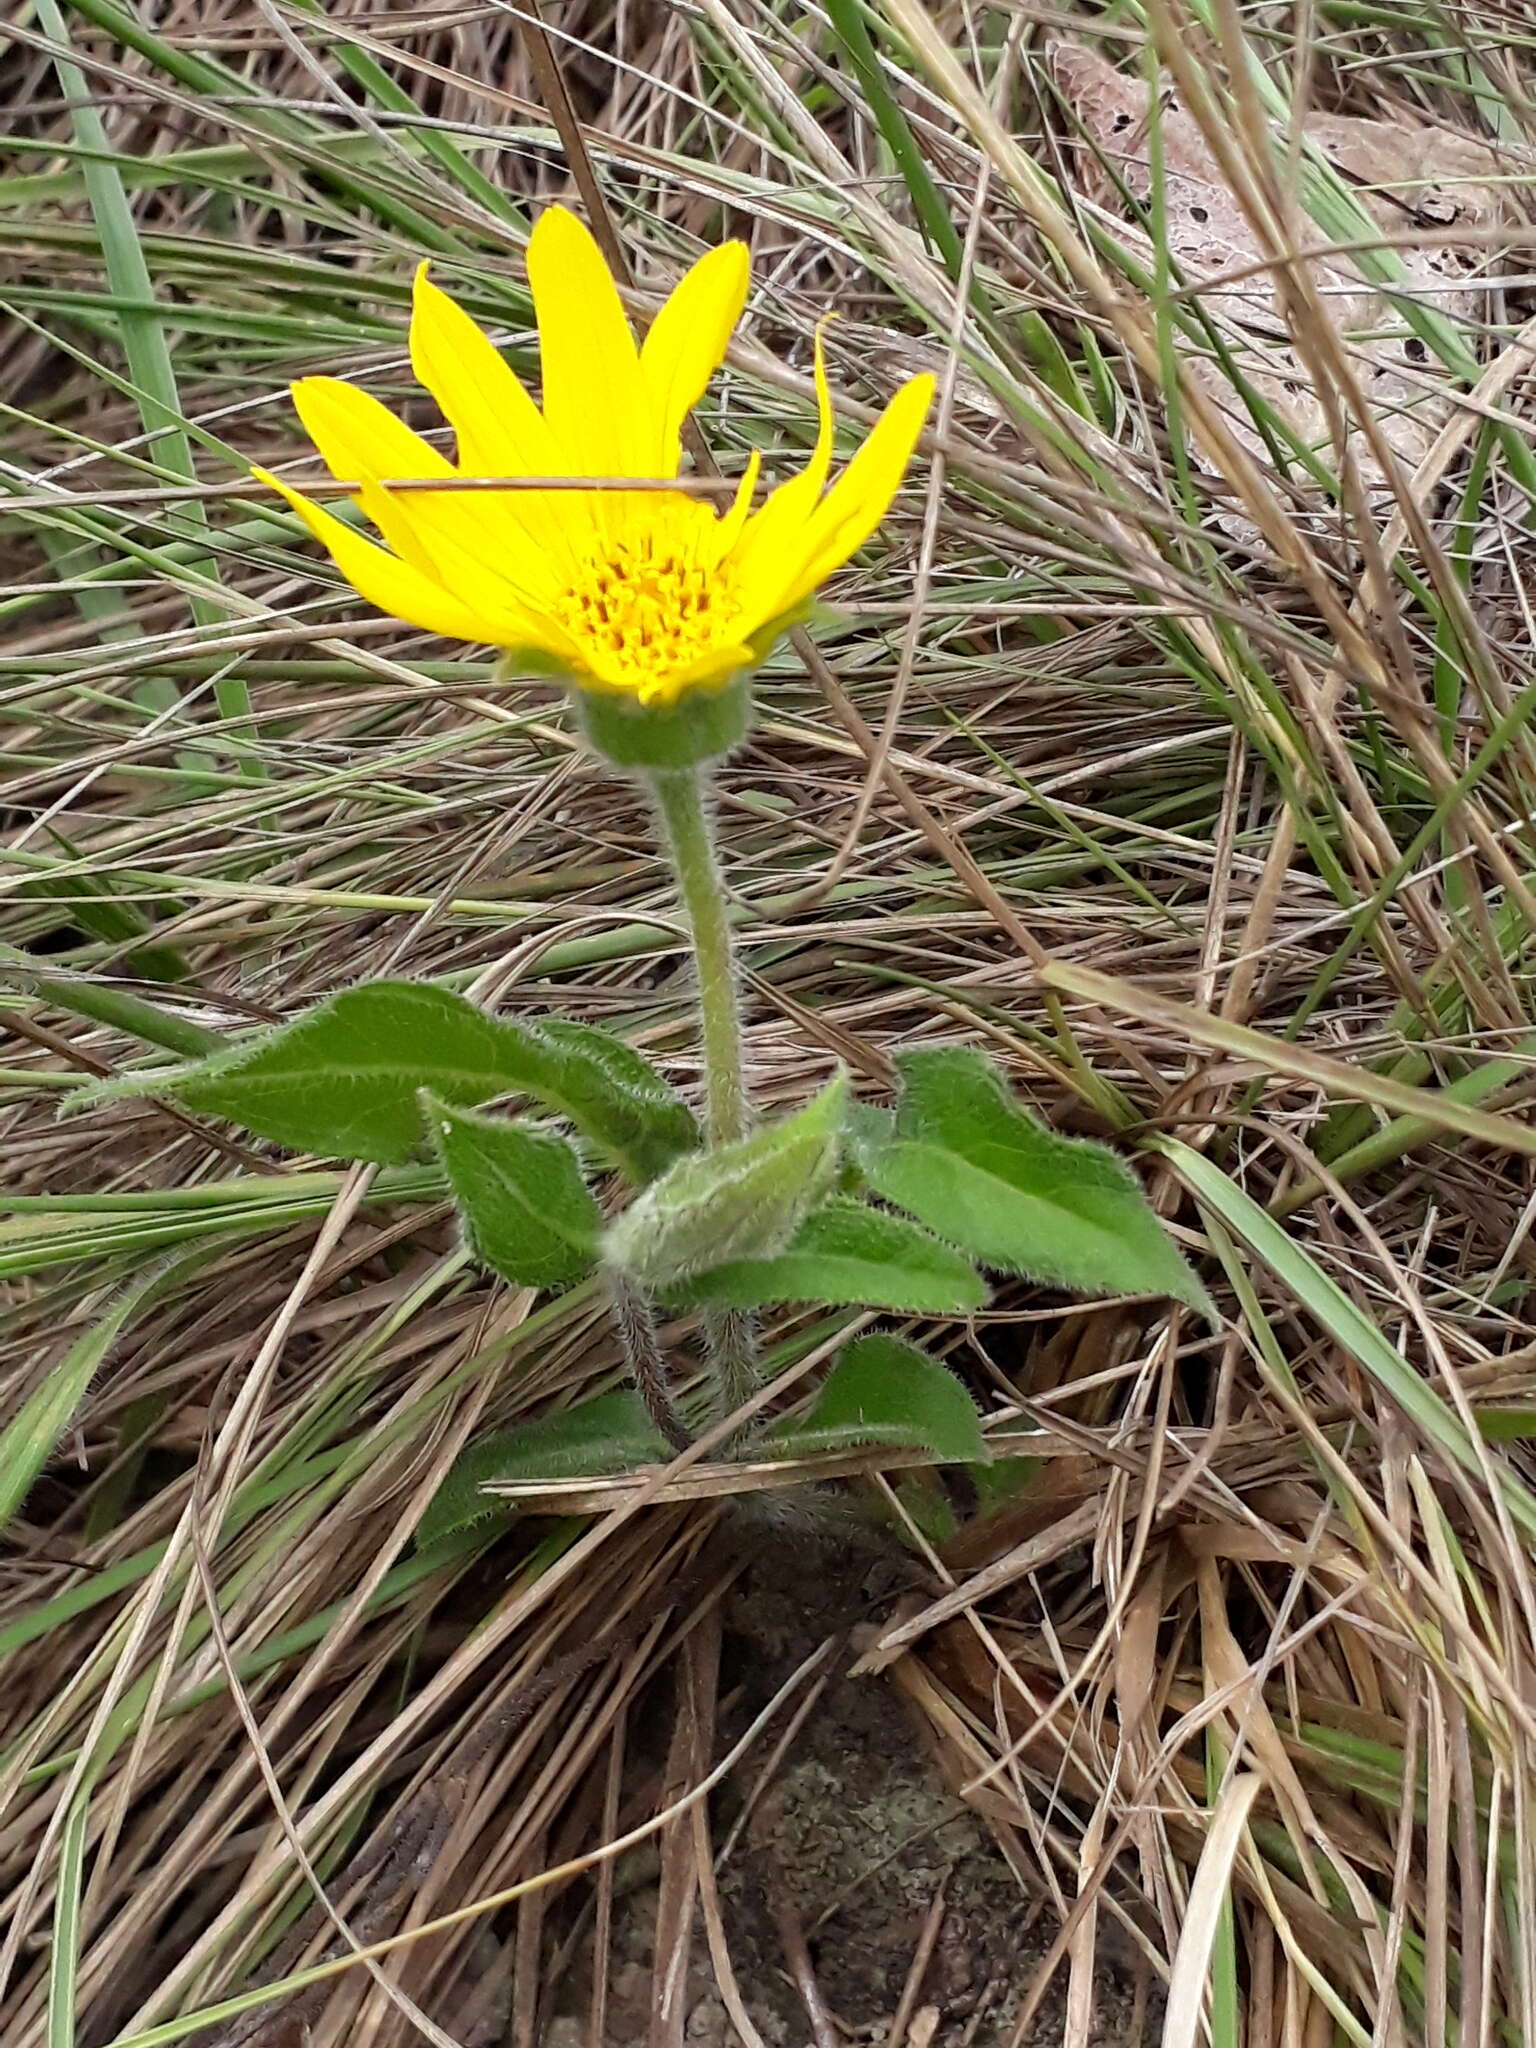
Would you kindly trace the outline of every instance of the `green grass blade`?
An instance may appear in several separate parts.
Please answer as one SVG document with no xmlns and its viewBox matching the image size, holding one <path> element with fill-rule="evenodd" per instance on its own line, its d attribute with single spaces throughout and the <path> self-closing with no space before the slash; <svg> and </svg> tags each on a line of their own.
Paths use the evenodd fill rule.
<svg viewBox="0 0 1536 2048">
<path fill-rule="evenodd" d="M 171 1276 L 162 1268 L 136 1282 L 75 1344 L 26 1401 L 0 1435 L 0 1528 L 4 1527 L 19 1508 L 71 1420 L 92 1379 L 125 1325 L 151 1294 L 167 1284 Z"/>
<path fill-rule="evenodd" d="M 871 114 L 901 173 L 923 232 L 954 278 L 961 276 L 964 243 L 902 109 L 889 89 L 859 0 L 827 0 L 827 13 L 842 50 L 859 81 Z"/>
<path fill-rule="evenodd" d="M 79 1962 L 84 1859 L 90 1808 L 90 1786 L 83 1784 L 73 1801 L 61 1835 L 49 1962 L 47 2048 L 76 2048 L 76 1987 Z"/>
<path fill-rule="evenodd" d="M 1199 1203 L 1214 1212 L 1226 1229 L 1276 1276 L 1305 1311 L 1375 1380 L 1389 1399 L 1450 1462 L 1479 1480 L 1494 1481 L 1510 1514 L 1525 1535 L 1536 1541 L 1536 1500 L 1515 1473 L 1492 1463 L 1458 1418 L 1391 1343 L 1379 1328 L 1273 1219 L 1205 1157 L 1179 1141 L 1158 1136 L 1148 1146 L 1166 1157 Z"/>
<path fill-rule="evenodd" d="M 131 207 L 116 168 L 104 124 L 91 99 L 84 72 L 63 53 L 69 48 L 68 30 L 57 0 L 35 0 L 40 22 L 57 46 L 55 64 L 63 94 L 74 103 L 73 119 L 77 141 L 94 153 L 82 163 L 82 175 L 117 310 L 118 329 L 135 388 L 143 427 L 164 467 L 193 484 L 197 479 L 165 327 Z M 227 675 L 214 686 L 221 717 L 249 719 L 251 708 L 249 691 L 241 678 Z M 215 625 L 225 616 L 224 608 L 193 592 L 187 600 L 195 622 Z M 183 514 L 191 525 L 206 529 L 206 514 L 198 501 L 189 501 Z M 217 562 L 211 555 L 194 565 L 210 582 L 218 583 Z M 242 766 L 253 776 L 261 772 L 252 755 L 241 753 Z"/>
</svg>

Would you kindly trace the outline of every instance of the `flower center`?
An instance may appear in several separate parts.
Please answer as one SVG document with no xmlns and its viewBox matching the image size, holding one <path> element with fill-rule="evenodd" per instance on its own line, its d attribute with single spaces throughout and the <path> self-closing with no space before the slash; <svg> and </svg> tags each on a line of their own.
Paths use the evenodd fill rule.
<svg viewBox="0 0 1536 2048">
<path fill-rule="evenodd" d="M 737 609 L 729 570 L 721 563 L 706 567 L 667 536 L 615 541 L 589 563 L 553 606 L 557 619 L 590 657 L 594 672 L 610 684 L 647 694 L 645 686 L 689 667 L 713 647 L 730 638 Z"/>
</svg>

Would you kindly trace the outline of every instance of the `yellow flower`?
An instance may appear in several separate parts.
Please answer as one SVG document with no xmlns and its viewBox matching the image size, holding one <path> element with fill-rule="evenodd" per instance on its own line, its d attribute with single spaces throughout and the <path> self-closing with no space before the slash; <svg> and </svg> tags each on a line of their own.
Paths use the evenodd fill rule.
<svg viewBox="0 0 1536 2048">
<path fill-rule="evenodd" d="M 833 434 L 830 394 L 818 346 L 819 437 L 807 467 L 750 510 L 759 465 L 755 453 L 728 508 L 677 491 L 398 491 L 388 481 L 483 476 L 674 478 L 680 470 L 680 427 L 721 361 L 747 296 L 748 251 L 734 241 L 705 254 L 682 278 L 637 348 L 613 280 L 593 238 L 569 211 L 545 210 L 528 241 L 527 268 L 539 329 L 543 387 L 541 411 L 480 328 L 419 269 L 410 332 L 411 363 L 457 435 L 457 468 L 366 393 L 334 378 L 306 378 L 292 388 L 297 411 L 333 476 L 356 485 L 355 500 L 388 544 L 382 548 L 265 470 L 255 474 L 283 494 L 358 593 L 381 610 L 436 634 L 503 647 L 560 669 L 581 687 L 667 708 L 688 692 L 717 690 L 761 659 L 774 629 L 803 610 L 813 590 L 856 551 L 885 514 L 918 439 L 934 380 L 919 375 L 899 390 L 854 458 L 828 490 Z"/>
</svg>

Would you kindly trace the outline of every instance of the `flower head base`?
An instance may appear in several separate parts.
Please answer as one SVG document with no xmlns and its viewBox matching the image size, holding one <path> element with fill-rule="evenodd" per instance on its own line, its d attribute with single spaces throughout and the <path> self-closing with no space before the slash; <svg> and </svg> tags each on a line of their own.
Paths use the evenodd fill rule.
<svg viewBox="0 0 1536 2048">
<path fill-rule="evenodd" d="M 829 489 L 834 421 L 818 345 L 819 436 L 808 466 L 751 510 L 759 465 L 755 454 L 728 507 L 668 489 L 412 490 L 401 484 L 481 477 L 673 479 L 680 473 L 682 424 L 721 361 L 748 291 L 747 250 L 737 242 L 712 250 L 686 273 L 637 347 L 608 268 L 588 231 L 565 208 L 550 207 L 535 225 L 526 258 L 541 342 L 542 408 L 537 407 L 484 333 L 419 270 L 410 333 L 412 366 L 456 432 L 456 466 L 365 393 L 334 378 L 307 378 L 294 386 L 295 406 L 323 458 L 388 544 L 381 547 L 265 470 L 255 473 L 285 496 L 355 589 L 377 608 L 434 633 L 499 646 L 566 674 L 579 688 L 665 709 L 691 693 L 717 691 L 760 660 L 775 630 L 802 612 L 820 581 L 850 558 L 884 516 L 910 458 L 932 395 L 932 378 L 920 375 L 899 390 L 856 455 Z"/>
</svg>

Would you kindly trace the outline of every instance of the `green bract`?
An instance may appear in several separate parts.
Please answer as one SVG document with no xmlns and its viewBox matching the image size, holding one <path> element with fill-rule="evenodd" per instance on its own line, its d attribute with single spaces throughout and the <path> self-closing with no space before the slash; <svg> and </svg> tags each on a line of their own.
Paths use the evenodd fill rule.
<svg viewBox="0 0 1536 2048">
<path fill-rule="evenodd" d="M 691 768 L 726 757 L 746 736 L 752 720 L 751 676 L 742 673 L 718 691 L 691 693 L 669 709 L 646 707 L 631 699 L 588 691 L 573 691 L 571 699 L 587 743 L 612 764 L 625 769 L 672 770 Z"/>
<path fill-rule="evenodd" d="M 685 1157 L 640 1195 L 607 1234 L 603 1256 L 640 1288 L 664 1295 L 702 1271 L 733 1260 L 773 1257 L 787 1247 L 802 1219 L 830 1187 L 841 1151 L 847 1084 L 840 1076 L 798 1115 L 737 1142 Z"/>
</svg>

